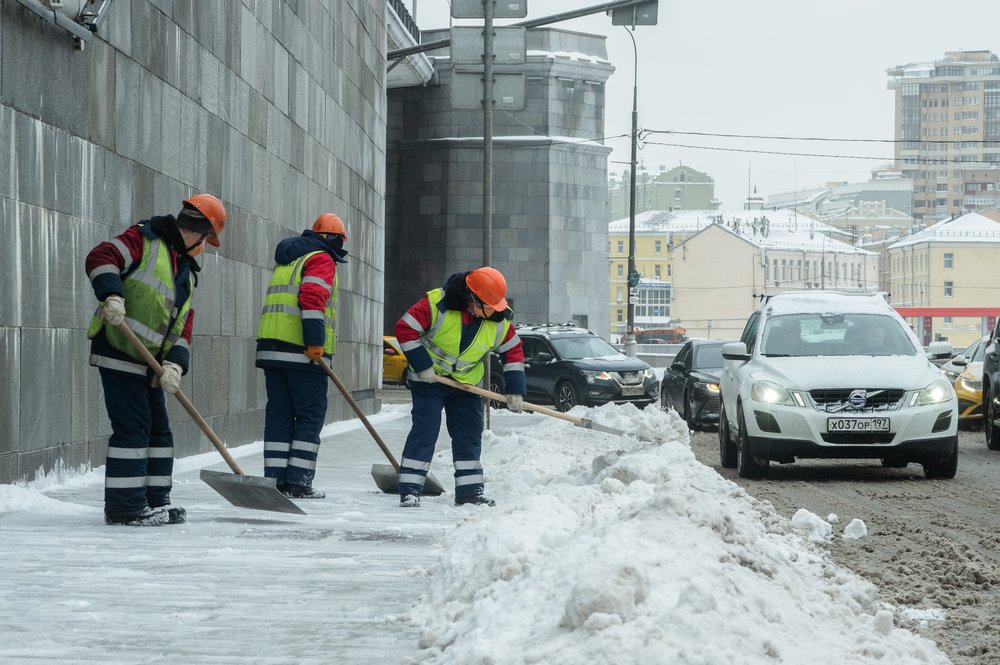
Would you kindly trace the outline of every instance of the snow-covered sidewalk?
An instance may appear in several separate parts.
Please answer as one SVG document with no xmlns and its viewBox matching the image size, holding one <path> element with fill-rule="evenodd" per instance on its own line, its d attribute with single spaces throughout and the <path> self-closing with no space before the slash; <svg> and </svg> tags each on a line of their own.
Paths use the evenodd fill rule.
<svg viewBox="0 0 1000 665">
<path fill-rule="evenodd" d="M 483 446 L 488 493 L 499 501 L 496 508 L 452 506 L 450 454 L 444 432 L 432 471 L 449 492 L 441 497 L 426 497 L 420 509 L 399 509 L 397 497 L 380 493 L 368 473 L 372 464 L 386 462 L 360 422 L 336 423 L 325 430 L 316 485 L 329 491 L 327 500 L 300 503 L 309 515 L 295 516 L 234 508 L 196 478 L 201 467 L 226 470 L 217 453 L 178 461 L 173 501 L 188 508 L 188 524 L 155 528 L 106 527 L 101 520 L 102 473 L 96 472 L 19 487 L 0 485 L 0 598 L 0 663 L 318 664 L 591 665 L 631 663 L 726 664 L 948 663 L 931 642 L 893 626 L 893 613 L 879 602 L 874 587 L 831 563 L 808 528 L 802 531 L 693 458 L 681 420 L 658 410 L 608 406 L 578 414 L 643 437 L 600 434 L 541 416 L 495 412 Z M 371 420 L 397 457 L 409 426 L 408 405 L 392 405 Z M 261 474 L 260 444 L 234 450 L 247 474 Z"/>
</svg>

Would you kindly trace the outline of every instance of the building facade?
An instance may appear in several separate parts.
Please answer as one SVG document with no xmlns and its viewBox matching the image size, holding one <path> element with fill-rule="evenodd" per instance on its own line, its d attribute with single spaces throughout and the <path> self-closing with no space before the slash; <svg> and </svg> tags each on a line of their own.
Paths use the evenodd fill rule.
<svg viewBox="0 0 1000 665">
<path fill-rule="evenodd" d="M 890 303 L 897 307 L 953 308 L 958 307 L 1000 307 L 1000 288 L 996 276 L 996 266 L 1000 251 L 1000 222 L 984 214 L 968 213 L 959 217 L 941 222 L 899 240 L 887 247 L 890 279 Z M 966 317 L 941 315 L 922 321 L 910 316 L 908 321 L 926 342 L 941 340 L 951 342 L 953 346 L 964 347 L 990 330 L 988 321 L 981 317 Z"/>
<path fill-rule="evenodd" d="M 1000 58 L 989 50 L 947 52 L 941 60 L 901 65 L 888 69 L 888 88 L 895 93 L 895 147 L 896 168 L 913 181 L 913 217 L 920 222 L 930 222 L 997 205 L 1000 183 Z"/>
<path fill-rule="evenodd" d="M 651 175 L 645 167 L 638 168 L 636 178 L 636 197 L 635 212 L 683 210 L 715 210 L 720 206 L 715 196 L 715 186 L 714 179 L 704 173 L 683 165 L 670 168 L 661 165 L 656 175 Z M 624 170 L 619 177 L 614 177 L 609 180 L 608 206 L 611 220 L 629 216 L 630 210 L 630 170 Z"/>
<path fill-rule="evenodd" d="M 753 216 L 745 210 L 742 215 L 723 213 L 712 223 L 675 246 L 672 252 L 673 311 L 677 322 L 685 328 L 689 337 L 733 338 L 739 336 L 750 313 L 762 295 L 801 290 L 877 290 L 879 273 L 878 254 L 849 245 L 834 238 L 836 229 L 800 219 L 783 219 L 779 216 L 783 211 L 766 211 L 764 215 Z"/>
<path fill-rule="evenodd" d="M 608 147 L 603 144 L 605 82 L 614 69 L 607 60 L 605 37 L 548 28 L 527 30 L 526 109 L 494 114 L 491 261 L 507 278 L 509 296 L 517 322 L 575 322 L 608 337 L 606 262 L 607 230 L 606 212 Z M 425 86 L 395 88 L 389 92 L 387 179 L 385 325 L 387 333 L 406 309 L 429 289 L 439 287 L 448 274 L 481 266 L 484 254 L 483 203 L 483 111 L 452 109 L 451 88 L 453 70 L 447 49 L 430 52 L 436 70 L 433 82 Z M 449 36 L 446 31 L 423 32 L 424 42 Z"/>
<path fill-rule="evenodd" d="M 793 210 L 760 210 L 756 197 L 751 196 L 746 203 L 748 209 L 740 211 L 704 210 L 646 211 L 635 216 L 635 263 L 641 279 L 636 291 L 635 323 L 637 327 L 662 327 L 675 324 L 685 327 L 689 313 L 676 301 L 674 275 L 679 255 L 674 250 L 688 239 L 713 225 L 721 224 L 762 242 L 771 236 L 772 242 L 791 243 L 812 243 L 815 237 L 849 239 L 850 234 Z M 612 332 L 620 336 L 627 330 L 627 309 L 630 290 L 627 282 L 628 270 L 630 218 L 623 218 L 610 223 L 608 229 L 608 253 L 610 296 L 610 317 Z M 718 266 L 729 264 L 706 258 L 712 270 L 718 271 Z M 822 269 L 817 264 L 813 271 L 825 285 Z M 779 262 L 774 268 L 766 268 L 769 275 L 782 269 Z M 832 277 L 834 268 L 830 265 L 826 273 Z M 686 260 L 686 248 L 680 256 Z M 788 281 L 786 263 L 784 280 Z M 805 267 L 806 275 L 810 269 L 811 264 Z"/>
<path fill-rule="evenodd" d="M 5 0 L 0 5 L 0 230 L 9 241 L 0 246 L 0 377 L 0 484 L 31 480 L 41 474 L 102 464 L 110 430 L 97 370 L 89 366 L 86 329 L 97 304 L 82 265 L 88 250 L 143 218 L 179 212 L 182 199 L 194 192 L 210 192 L 222 198 L 229 216 L 220 247 L 201 254 L 191 371 L 181 386 L 214 431 L 231 446 L 262 439 L 265 398 L 262 373 L 254 367 L 256 328 L 277 242 L 308 227 L 321 211 L 336 211 L 348 225 L 350 260 L 340 270 L 335 369 L 365 410 L 377 411 L 382 321 L 386 14 L 385 0 L 311 0 L 253 3 L 230 0 L 199 2 L 122 1 L 110 3 L 102 22 L 78 37 L 36 3 Z M 199 428 L 174 400 L 168 400 L 178 457 L 213 450 Z M 350 405 L 333 389 L 327 420 L 350 417 Z"/>
</svg>

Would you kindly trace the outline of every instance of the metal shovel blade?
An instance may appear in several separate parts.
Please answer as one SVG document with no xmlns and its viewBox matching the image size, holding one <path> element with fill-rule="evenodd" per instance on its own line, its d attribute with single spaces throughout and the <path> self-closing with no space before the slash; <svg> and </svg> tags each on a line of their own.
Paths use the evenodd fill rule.
<svg viewBox="0 0 1000 665">
<path fill-rule="evenodd" d="M 392 494 L 398 494 L 399 490 L 399 473 L 392 465 L 382 464 L 376 464 L 372 466 L 371 474 L 377 486 L 382 492 Z M 424 486 L 423 494 L 430 496 L 438 496 L 444 493 L 444 488 L 431 473 L 428 473 Z"/>
<path fill-rule="evenodd" d="M 287 497 L 276 489 L 275 479 L 271 478 L 227 473 L 201 469 L 200 478 L 233 505 L 238 507 L 277 512 L 300 514 L 307 514 Z"/>
</svg>

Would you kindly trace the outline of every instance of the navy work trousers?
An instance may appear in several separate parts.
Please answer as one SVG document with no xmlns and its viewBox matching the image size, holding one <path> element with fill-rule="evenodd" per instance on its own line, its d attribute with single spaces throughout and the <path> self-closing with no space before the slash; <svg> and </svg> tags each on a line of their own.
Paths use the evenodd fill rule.
<svg viewBox="0 0 1000 665">
<path fill-rule="evenodd" d="M 452 455 L 455 468 L 456 497 L 480 496 L 484 490 L 484 478 L 480 460 L 483 425 L 482 398 L 468 392 L 439 383 L 415 382 L 411 383 L 412 409 L 412 424 L 405 443 L 400 464 L 400 496 L 421 494 L 434 452 L 440 428 L 442 408 L 445 412 L 447 429 L 452 441 Z"/>
<path fill-rule="evenodd" d="M 151 388 L 146 377 L 99 368 L 103 387 L 106 407 L 112 428 L 108 443 L 105 477 L 105 513 L 111 515 L 131 514 L 142 510 L 146 507 L 161 507 L 169 504 L 172 481 L 173 455 L 173 440 L 169 425 L 164 392 L 161 388 Z"/>
<path fill-rule="evenodd" d="M 320 443 L 320 434 L 326 417 L 328 380 L 327 375 L 305 365 L 301 368 L 264 368 L 267 401 L 265 413 L 264 452 L 264 467 L 265 477 L 274 478 L 278 486 L 293 485 L 307 488 L 312 486 Z"/>
</svg>

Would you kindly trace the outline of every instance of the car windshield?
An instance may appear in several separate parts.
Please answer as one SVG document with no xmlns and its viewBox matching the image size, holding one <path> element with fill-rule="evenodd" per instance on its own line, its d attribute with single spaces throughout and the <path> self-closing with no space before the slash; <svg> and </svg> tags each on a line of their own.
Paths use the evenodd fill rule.
<svg viewBox="0 0 1000 665">
<path fill-rule="evenodd" d="M 713 344 L 698 347 L 696 351 L 694 366 L 697 369 L 722 368 L 724 364 L 722 353 L 722 345 Z"/>
<path fill-rule="evenodd" d="M 986 348 L 988 346 L 986 342 L 981 340 L 973 353 L 971 358 L 968 358 L 969 362 L 983 362 Z"/>
<path fill-rule="evenodd" d="M 762 354 L 766 356 L 836 356 L 865 355 L 886 356 L 897 355 L 914 356 L 919 352 L 904 328 L 894 317 L 878 314 L 810 314 L 777 315 L 769 318 L 764 328 L 762 342 Z"/>
<path fill-rule="evenodd" d="M 553 347 L 562 359 L 572 360 L 622 355 L 619 351 L 601 338 L 589 335 L 570 337 L 554 337 L 550 340 Z"/>
</svg>

